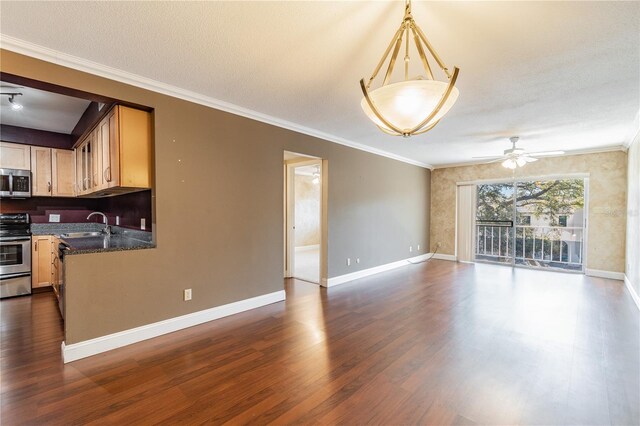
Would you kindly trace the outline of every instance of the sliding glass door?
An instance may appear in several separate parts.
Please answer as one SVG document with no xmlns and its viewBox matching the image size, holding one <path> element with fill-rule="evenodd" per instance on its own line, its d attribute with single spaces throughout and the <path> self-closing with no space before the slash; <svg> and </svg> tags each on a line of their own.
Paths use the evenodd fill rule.
<svg viewBox="0 0 640 426">
<path fill-rule="evenodd" d="M 476 260 L 482 260 L 491 262 L 512 264 L 514 260 L 513 229 L 514 201 L 514 183 L 496 183 L 496 184 L 477 185 L 476 204 Z"/>
<path fill-rule="evenodd" d="M 585 211 L 585 179 L 557 179 L 555 180 L 526 180 L 513 182 L 477 185 L 476 222 L 476 260 L 510 264 L 538 268 L 554 268 L 566 270 L 583 271 Z"/>
</svg>

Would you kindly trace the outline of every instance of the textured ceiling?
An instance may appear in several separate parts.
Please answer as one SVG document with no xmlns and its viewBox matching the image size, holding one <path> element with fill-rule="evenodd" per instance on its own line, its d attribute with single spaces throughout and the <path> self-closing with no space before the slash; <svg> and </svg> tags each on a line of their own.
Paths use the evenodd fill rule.
<svg viewBox="0 0 640 426">
<path fill-rule="evenodd" d="M 11 110 L 8 96 L 2 96 L 0 107 L 0 124 L 50 131 L 61 133 L 70 134 L 89 105 L 90 101 L 25 87 L 18 86 L 0 81 L 3 93 L 23 93 L 15 98 L 15 102 L 23 105 L 23 109 L 18 111 Z"/>
<path fill-rule="evenodd" d="M 499 154 L 508 146 L 507 136 L 520 135 L 523 148 L 533 151 L 563 149 L 569 151 L 621 145 L 629 135 L 640 104 L 640 2 L 413 2 L 414 18 L 451 69 L 454 64 L 461 68 L 459 80 L 460 99 L 433 132 L 407 139 L 388 136 L 379 132 L 360 110 L 359 78 L 369 76 L 400 22 L 403 9 L 403 2 L 24 2 L 1 1 L 0 27 L 2 34 L 149 78 L 420 162 L 437 165 L 470 161 L 472 157 Z"/>
</svg>

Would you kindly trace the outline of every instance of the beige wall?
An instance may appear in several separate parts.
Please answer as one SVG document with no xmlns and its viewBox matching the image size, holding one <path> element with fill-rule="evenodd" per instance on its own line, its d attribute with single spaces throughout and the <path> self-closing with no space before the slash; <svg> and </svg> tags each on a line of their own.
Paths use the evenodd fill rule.
<svg viewBox="0 0 640 426">
<path fill-rule="evenodd" d="M 626 266 L 625 273 L 628 279 L 635 290 L 636 294 L 640 296 L 640 134 L 639 132 L 628 151 L 628 169 L 627 190 L 628 194 L 627 213 L 626 258 Z"/>
<path fill-rule="evenodd" d="M 62 67 L 2 50 L 0 60 L 1 71 L 154 107 L 155 154 L 154 227 L 156 231 L 157 249 L 68 256 L 65 263 L 68 273 L 66 279 L 67 316 L 65 323 L 67 345 L 85 340 L 283 289 L 283 150 L 325 158 L 328 164 L 328 276 L 332 277 L 396 261 L 419 253 L 407 251 L 410 245 L 428 247 L 430 170 L 421 168 L 192 103 Z M 193 301 L 182 302 L 183 288 L 193 288 Z M 362 263 L 346 266 L 346 257 L 359 257 Z"/>
<path fill-rule="evenodd" d="M 590 173 L 589 198 L 587 268 L 606 271 L 623 272 L 625 255 L 626 193 L 627 183 L 626 179 L 627 155 L 621 151 L 540 159 L 516 170 L 516 177 L 554 175 L 565 173 Z M 437 242 L 443 243 L 439 252 L 445 254 L 455 254 L 455 229 L 456 183 L 461 182 L 488 179 L 511 179 L 514 173 L 497 163 L 475 165 L 437 169 L 432 172 L 432 185 L 430 242 L 432 252 Z"/>
<path fill-rule="evenodd" d="M 312 183 L 313 177 L 311 176 L 296 174 L 294 179 L 295 203 L 295 247 L 314 245 L 320 244 L 320 185 Z"/>
</svg>

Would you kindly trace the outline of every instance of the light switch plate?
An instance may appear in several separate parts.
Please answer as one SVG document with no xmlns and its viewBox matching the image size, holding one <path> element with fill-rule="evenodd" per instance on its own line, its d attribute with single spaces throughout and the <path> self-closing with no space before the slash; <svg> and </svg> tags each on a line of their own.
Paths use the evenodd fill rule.
<svg viewBox="0 0 640 426">
<path fill-rule="evenodd" d="M 52 223 L 56 223 L 60 222 L 60 214 L 49 214 L 49 222 Z"/>
<path fill-rule="evenodd" d="M 141 218 L 140 228 L 141 230 L 145 230 L 146 228 L 146 220 L 145 218 Z"/>
</svg>

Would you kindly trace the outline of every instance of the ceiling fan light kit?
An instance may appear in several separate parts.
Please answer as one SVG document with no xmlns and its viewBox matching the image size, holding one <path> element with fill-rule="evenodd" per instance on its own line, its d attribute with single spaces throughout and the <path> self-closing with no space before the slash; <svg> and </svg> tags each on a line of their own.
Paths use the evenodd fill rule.
<svg viewBox="0 0 640 426">
<path fill-rule="evenodd" d="M 477 159 L 491 159 L 488 163 L 500 162 L 503 167 L 514 170 L 519 167 L 523 167 L 528 163 L 538 161 L 538 158 L 532 156 L 555 156 L 564 154 L 564 151 L 552 151 L 529 153 L 522 148 L 516 147 L 516 143 L 519 141 L 519 137 L 514 136 L 509 139 L 512 144 L 512 148 L 503 151 L 503 157 L 473 157 Z"/>
<path fill-rule="evenodd" d="M 459 92 L 455 85 L 460 70 L 456 67 L 450 72 L 413 18 L 411 12 L 411 1 L 405 2 L 405 12 L 403 20 L 367 83 L 361 78 L 360 85 L 364 96 L 361 102 L 361 106 L 366 115 L 384 132 L 391 135 L 407 137 L 424 133 L 432 129 L 451 108 L 457 100 Z M 412 38 L 425 72 L 425 76 L 409 78 L 410 44 Z M 404 81 L 392 83 L 390 81 L 398 55 L 404 43 Z M 446 81 L 435 81 L 432 70 L 426 55 L 427 50 L 446 76 Z M 385 62 L 390 57 L 382 85 L 378 88 L 371 91 L 371 86 Z"/>
</svg>

